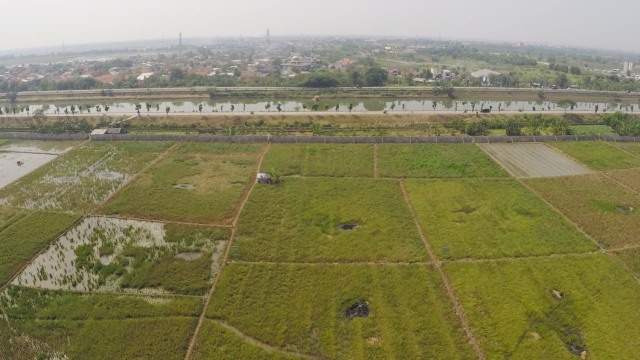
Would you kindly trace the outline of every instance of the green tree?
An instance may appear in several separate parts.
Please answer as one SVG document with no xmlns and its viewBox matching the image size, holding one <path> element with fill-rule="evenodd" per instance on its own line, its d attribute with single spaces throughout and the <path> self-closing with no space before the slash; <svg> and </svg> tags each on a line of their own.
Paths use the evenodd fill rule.
<svg viewBox="0 0 640 360">
<path fill-rule="evenodd" d="M 170 111 L 171 110 L 169 106 L 168 105 L 165 109 L 165 110 L 167 117 Z"/>
<path fill-rule="evenodd" d="M 370 67 L 365 73 L 365 79 L 367 86 L 383 86 L 388 79 L 388 73 L 386 70 L 379 67 Z"/>
</svg>

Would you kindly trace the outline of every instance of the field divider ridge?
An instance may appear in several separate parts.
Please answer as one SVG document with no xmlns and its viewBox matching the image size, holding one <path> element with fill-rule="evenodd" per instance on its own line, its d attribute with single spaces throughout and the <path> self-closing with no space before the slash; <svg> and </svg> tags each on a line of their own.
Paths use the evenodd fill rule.
<svg viewBox="0 0 640 360">
<path fill-rule="evenodd" d="M 106 198 L 99 204 L 95 206 L 93 210 L 88 213 L 91 215 L 97 215 L 97 211 L 103 207 L 112 199 L 116 196 L 122 191 L 126 188 L 142 174 L 146 172 L 150 168 L 166 157 L 166 156 L 179 144 L 175 143 L 163 152 L 159 154 L 156 158 L 135 174 L 128 180 L 122 184 L 119 188 Z"/>
<path fill-rule="evenodd" d="M 373 147 L 373 156 L 374 178 L 379 178 L 379 144 L 374 144 Z"/>
<path fill-rule="evenodd" d="M 210 283 L 210 288 L 205 297 L 203 308 L 189 344 L 185 357 L 185 360 L 190 360 L 193 356 L 193 352 L 199 332 L 206 318 L 207 309 L 223 270 L 224 266 L 227 262 L 231 251 L 232 245 L 237 233 L 237 224 L 241 214 L 250 196 L 258 182 L 254 179 L 252 184 L 246 192 L 236 211 L 231 223 L 231 234 L 223 256 L 220 260 L 216 275 Z M 255 167 L 255 173 L 260 171 L 262 163 L 269 149 L 271 144 L 267 144 L 264 148 Z"/>
<path fill-rule="evenodd" d="M 433 249 L 426 237 L 420 225 L 414 208 L 409 197 L 404 184 L 404 180 L 400 180 L 399 183 L 402 194 L 411 214 L 415 226 L 432 262 L 434 267 L 440 276 L 448 296 L 454 308 L 454 310 L 465 332 L 466 336 L 476 355 L 479 360 L 485 360 L 486 357 L 480 343 L 475 337 L 467 317 L 455 293 L 453 288 L 442 267 L 442 262 L 437 258 Z"/>
</svg>

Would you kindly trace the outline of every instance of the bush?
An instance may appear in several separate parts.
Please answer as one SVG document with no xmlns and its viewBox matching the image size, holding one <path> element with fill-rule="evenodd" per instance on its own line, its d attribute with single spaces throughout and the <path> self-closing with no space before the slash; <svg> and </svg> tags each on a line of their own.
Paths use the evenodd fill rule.
<svg viewBox="0 0 640 360">
<path fill-rule="evenodd" d="M 507 137 L 508 136 L 520 136 L 522 133 L 521 128 L 522 130 L 522 126 L 521 124 L 518 120 L 514 119 L 509 119 L 506 124 L 505 128 Z"/>
</svg>

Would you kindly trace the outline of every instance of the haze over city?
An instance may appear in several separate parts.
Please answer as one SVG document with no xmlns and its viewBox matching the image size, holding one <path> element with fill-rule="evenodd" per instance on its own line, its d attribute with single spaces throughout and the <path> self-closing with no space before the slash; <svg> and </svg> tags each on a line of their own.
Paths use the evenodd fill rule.
<svg viewBox="0 0 640 360">
<path fill-rule="evenodd" d="M 600 3 L 573 0 L 565 1 L 485 0 L 481 1 L 461 0 L 445 2 L 362 0 L 348 1 L 326 0 L 320 3 L 313 3 L 290 0 L 261 1 L 257 0 L 221 1 L 188 0 L 177 2 L 142 0 L 134 1 L 114 0 L 107 3 L 67 0 L 62 3 L 43 0 L 26 0 L 4 4 L 5 15 L 0 25 L 0 30 L 4 35 L 0 50 L 27 49 L 42 47 L 61 47 L 63 43 L 70 45 L 148 39 L 175 39 L 180 31 L 187 37 L 247 37 L 264 36 L 268 27 L 274 36 L 308 35 L 399 36 L 519 42 L 640 52 L 640 48 L 634 28 L 637 15 L 640 11 L 640 3 L 618 0 Z"/>
</svg>

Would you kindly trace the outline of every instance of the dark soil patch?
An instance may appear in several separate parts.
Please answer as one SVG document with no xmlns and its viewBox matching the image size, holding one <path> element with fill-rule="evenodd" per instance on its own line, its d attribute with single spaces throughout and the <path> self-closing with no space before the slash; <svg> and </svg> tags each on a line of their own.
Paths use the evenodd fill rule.
<svg viewBox="0 0 640 360">
<path fill-rule="evenodd" d="M 619 205 L 616 207 L 619 212 L 623 214 L 627 214 L 631 213 L 634 209 L 633 207 L 626 205 Z"/>
<path fill-rule="evenodd" d="M 356 317 L 365 318 L 369 316 L 370 311 L 368 306 L 368 302 L 364 300 L 359 300 L 359 301 L 350 306 L 345 312 L 345 317 L 350 320 L 356 318 Z"/>
<path fill-rule="evenodd" d="M 569 342 L 570 343 L 565 343 L 565 345 L 569 351 L 573 354 L 577 356 L 581 356 L 583 352 L 587 351 L 586 347 L 575 343 Z"/>
<path fill-rule="evenodd" d="M 345 224 L 342 224 L 338 225 L 338 228 L 345 231 L 354 230 L 359 226 L 357 223 L 349 223 Z"/>
</svg>

